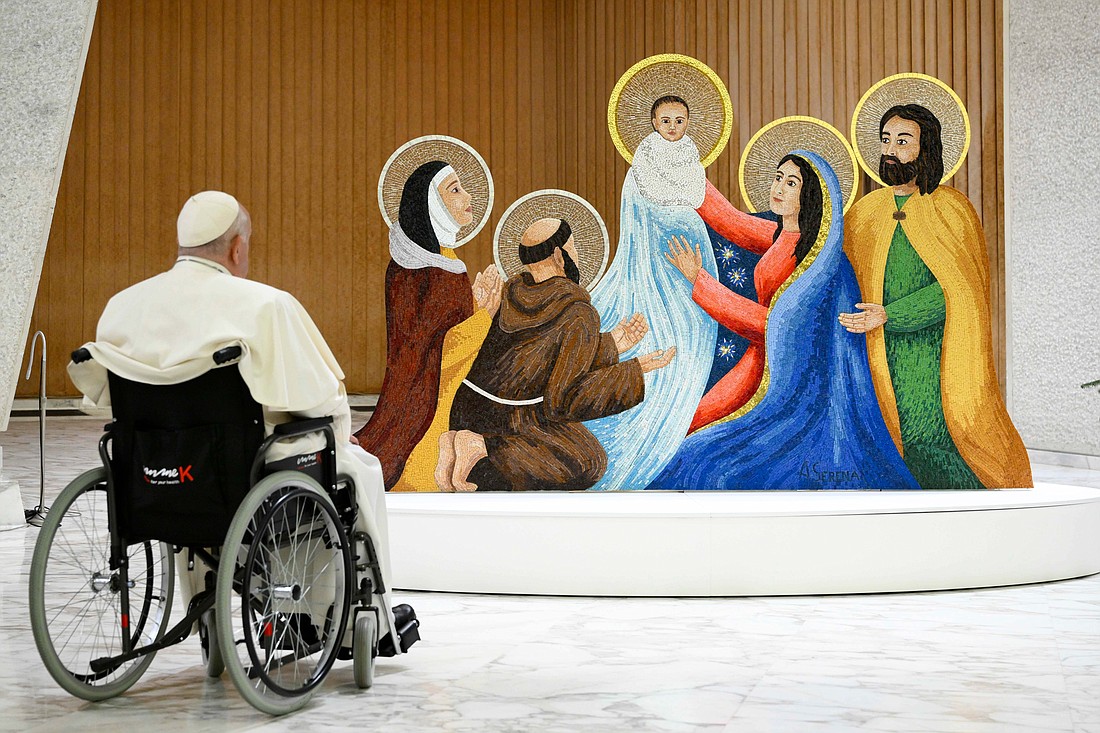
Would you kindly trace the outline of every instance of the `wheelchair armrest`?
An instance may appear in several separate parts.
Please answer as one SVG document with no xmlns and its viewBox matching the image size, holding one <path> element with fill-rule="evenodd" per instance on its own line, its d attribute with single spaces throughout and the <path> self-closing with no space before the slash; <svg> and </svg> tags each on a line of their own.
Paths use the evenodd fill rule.
<svg viewBox="0 0 1100 733">
<path fill-rule="evenodd" d="M 71 359 L 73 363 L 78 364 L 91 360 L 92 356 L 89 350 L 85 347 L 81 347 L 71 353 Z"/>
<path fill-rule="evenodd" d="M 273 433 L 282 437 L 299 435 L 317 431 L 333 423 L 333 419 L 331 416 L 308 419 L 296 420 L 291 422 L 278 424 L 274 426 Z"/>
<path fill-rule="evenodd" d="M 333 488 L 335 483 L 335 468 L 334 461 L 336 444 L 332 416 L 318 418 L 298 420 L 274 426 L 272 434 L 267 437 L 261 445 L 253 462 L 251 472 L 251 482 L 254 486 L 259 480 L 263 472 L 268 451 L 275 443 L 293 437 L 321 431 L 325 436 L 326 451 L 329 455 L 330 459 L 326 465 L 326 488 Z"/>
</svg>

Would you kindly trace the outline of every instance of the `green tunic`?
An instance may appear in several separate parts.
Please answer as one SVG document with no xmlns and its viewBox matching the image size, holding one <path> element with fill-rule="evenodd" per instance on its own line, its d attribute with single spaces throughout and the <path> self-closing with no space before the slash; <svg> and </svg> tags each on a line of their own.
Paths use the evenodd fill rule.
<svg viewBox="0 0 1100 733">
<path fill-rule="evenodd" d="M 921 488 L 980 489 L 984 487 L 960 454 L 950 435 L 942 406 L 940 365 L 946 309 L 942 287 L 913 247 L 899 222 L 894 231 L 884 274 L 883 302 L 888 319 L 883 329 L 887 361 L 896 397 L 905 462 Z M 910 196 L 895 196 L 896 208 L 901 211 Z"/>
</svg>

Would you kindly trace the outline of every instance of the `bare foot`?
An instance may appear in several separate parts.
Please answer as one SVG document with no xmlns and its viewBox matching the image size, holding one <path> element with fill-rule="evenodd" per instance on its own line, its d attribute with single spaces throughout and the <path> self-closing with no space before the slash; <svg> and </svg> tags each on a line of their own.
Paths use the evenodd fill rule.
<svg viewBox="0 0 1100 733">
<path fill-rule="evenodd" d="M 487 450 L 483 437 L 468 430 L 457 431 L 454 439 L 455 461 L 451 480 L 455 491 L 469 492 L 477 490 L 477 485 L 467 481 L 470 472 L 479 461 L 487 456 Z"/>
<path fill-rule="evenodd" d="M 441 491 L 452 492 L 456 490 L 451 478 L 456 460 L 455 447 L 455 431 L 446 431 L 439 437 L 439 455 L 434 477 L 437 485 Z"/>
</svg>

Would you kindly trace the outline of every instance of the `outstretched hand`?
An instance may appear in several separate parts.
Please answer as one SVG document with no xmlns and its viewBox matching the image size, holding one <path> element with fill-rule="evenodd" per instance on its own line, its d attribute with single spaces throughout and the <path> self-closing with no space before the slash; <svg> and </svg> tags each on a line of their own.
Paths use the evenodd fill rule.
<svg viewBox="0 0 1100 733">
<path fill-rule="evenodd" d="M 863 312 L 857 313 L 841 313 L 838 318 L 842 326 L 851 333 L 866 333 L 884 325 L 887 320 L 887 314 L 884 306 L 873 303 L 858 303 L 854 306 Z"/>
<path fill-rule="evenodd" d="M 623 320 L 615 327 L 610 332 L 618 352 L 622 354 L 639 343 L 648 331 L 648 324 L 644 316 L 636 312 L 632 317 Z"/>
<path fill-rule="evenodd" d="M 676 347 L 674 346 L 666 350 L 660 349 L 654 352 L 638 357 L 638 361 L 643 373 L 660 369 L 668 365 L 676 355 Z"/>
<path fill-rule="evenodd" d="M 490 316 L 495 316 L 500 304 L 504 282 L 495 265 L 491 264 L 483 271 L 476 275 L 472 287 L 472 291 L 477 307 L 486 309 Z"/>
<path fill-rule="evenodd" d="M 691 284 L 694 284 L 702 267 L 702 255 L 699 245 L 695 245 L 694 251 L 686 239 L 681 236 L 678 242 L 675 234 L 669 241 L 669 252 L 665 253 L 665 258 L 685 276 Z"/>
</svg>

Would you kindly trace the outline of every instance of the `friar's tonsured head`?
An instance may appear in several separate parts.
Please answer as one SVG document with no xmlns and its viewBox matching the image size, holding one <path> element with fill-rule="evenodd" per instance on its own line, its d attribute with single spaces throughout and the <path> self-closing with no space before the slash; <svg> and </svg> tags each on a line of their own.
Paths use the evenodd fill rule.
<svg viewBox="0 0 1100 733">
<path fill-rule="evenodd" d="M 576 284 L 580 284 L 580 271 L 576 264 L 577 252 L 570 225 L 564 219 L 544 218 L 534 222 L 524 231 L 518 253 L 520 261 L 531 271 L 542 270 L 554 270 L 557 275 L 567 277 Z"/>
</svg>

